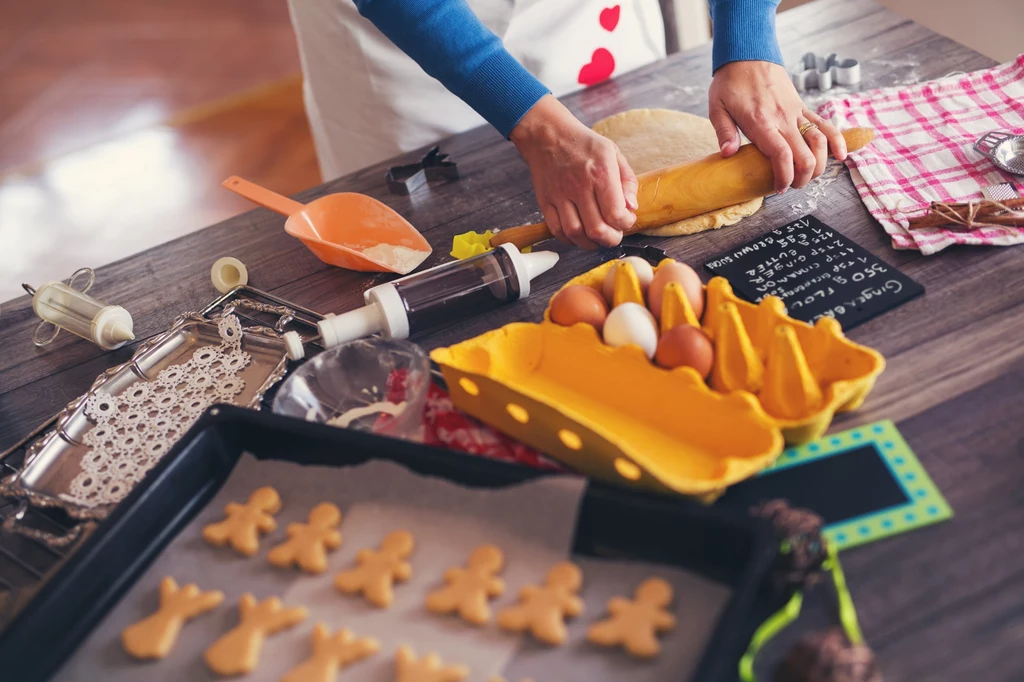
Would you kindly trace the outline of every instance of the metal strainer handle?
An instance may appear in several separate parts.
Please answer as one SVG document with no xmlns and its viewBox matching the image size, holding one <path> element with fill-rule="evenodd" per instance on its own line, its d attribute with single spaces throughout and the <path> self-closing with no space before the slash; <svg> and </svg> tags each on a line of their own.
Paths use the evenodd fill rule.
<svg viewBox="0 0 1024 682">
<path fill-rule="evenodd" d="M 974 146 L 974 150 L 991 160 L 994 160 L 995 149 L 1004 141 L 1009 138 L 1016 137 L 1013 133 L 1001 131 L 993 131 L 984 135 L 975 142 Z"/>
</svg>

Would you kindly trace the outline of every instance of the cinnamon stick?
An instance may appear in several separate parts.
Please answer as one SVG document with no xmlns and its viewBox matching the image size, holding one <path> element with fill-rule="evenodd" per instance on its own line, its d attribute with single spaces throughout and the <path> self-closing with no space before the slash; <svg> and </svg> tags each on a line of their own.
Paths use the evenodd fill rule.
<svg viewBox="0 0 1024 682">
<path fill-rule="evenodd" d="M 933 202 L 927 215 L 910 219 L 909 230 L 937 227 L 958 227 L 969 229 L 982 224 L 1016 227 L 1024 227 L 1024 197 L 1000 202 L 985 200 L 963 203 L 953 203 Z"/>
</svg>

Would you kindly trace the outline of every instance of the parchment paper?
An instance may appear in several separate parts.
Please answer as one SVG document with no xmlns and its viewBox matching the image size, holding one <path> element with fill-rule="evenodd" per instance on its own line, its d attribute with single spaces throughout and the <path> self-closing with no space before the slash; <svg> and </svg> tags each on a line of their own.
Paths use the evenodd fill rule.
<svg viewBox="0 0 1024 682">
<path fill-rule="evenodd" d="M 510 596 L 569 554 L 584 479 L 562 475 L 500 489 L 467 489 L 442 479 L 418 475 L 395 463 L 377 461 L 353 467 L 306 466 L 279 460 L 260 460 L 245 454 L 213 501 L 179 534 L 66 663 L 57 679 L 82 682 L 136 680 L 143 676 L 196 682 L 219 679 L 204 664 L 201 653 L 218 637 L 238 623 L 237 603 L 242 593 L 251 592 L 259 599 L 278 595 L 287 606 L 307 606 L 311 616 L 301 625 L 267 638 L 258 669 L 245 680 L 277 680 L 309 655 L 312 624 L 322 620 L 332 629 L 348 626 L 354 633 L 380 638 L 383 652 L 359 665 L 358 680 L 393 680 L 393 653 L 399 642 L 416 646 L 418 652 L 432 651 L 472 667 L 474 682 L 500 671 L 517 648 L 517 640 L 492 628 L 478 629 L 427 613 L 423 606 L 427 593 L 440 584 L 445 569 L 464 564 L 471 551 L 487 541 L 501 546 L 507 557 L 503 575 Z M 187 623 L 172 653 L 164 661 L 139 664 L 121 650 L 120 631 L 158 608 L 158 583 L 169 574 L 181 585 L 195 581 L 203 590 L 220 589 L 226 594 L 224 605 Z M 407 529 L 415 536 L 412 580 L 396 588 L 396 601 L 388 611 L 376 610 L 359 597 L 340 594 L 333 586 L 333 575 L 353 565 L 358 550 L 377 546 L 388 531 Z M 287 523 L 304 522 L 311 506 L 327 500 L 341 507 L 343 546 L 328 555 L 328 571 L 318 576 L 273 567 L 266 561 L 267 550 L 284 539 Z M 202 527 L 223 518 L 223 508 L 229 501 L 245 501 L 254 489 L 269 484 L 279 491 L 284 505 L 277 517 L 278 530 L 263 538 L 259 553 L 250 560 L 226 548 L 212 548 L 201 539 Z"/>
<path fill-rule="evenodd" d="M 531 679 L 537 682 L 593 682 L 598 680 L 638 682 L 685 682 L 691 678 L 732 592 L 729 587 L 691 572 L 672 567 L 647 563 L 612 561 L 576 556 L 574 560 L 583 571 L 584 585 L 581 595 L 585 602 L 585 610 L 581 617 L 569 622 L 569 640 L 562 648 L 550 649 L 525 640 L 504 675 L 509 682 Z M 632 599 L 636 586 L 653 575 L 664 579 L 673 586 L 675 599 L 670 609 L 677 619 L 677 628 L 659 637 L 663 648 L 657 657 L 648 661 L 634 659 L 621 649 L 599 648 L 586 641 L 586 631 L 594 621 L 608 617 L 604 607 L 613 596 L 625 596 Z"/>
<path fill-rule="evenodd" d="M 563 475 L 500 489 L 473 489 L 413 473 L 398 464 L 377 461 L 354 467 L 313 467 L 276 460 L 261 461 L 245 454 L 216 498 L 180 533 L 75 652 L 56 677 L 63 682 L 117 682 L 142 679 L 209 681 L 219 679 L 205 667 L 201 654 L 218 637 L 238 623 L 237 603 L 242 593 L 251 592 L 259 599 L 278 595 L 287 606 L 307 606 L 311 616 L 299 626 L 267 638 L 257 670 L 244 680 L 275 681 L 311 654 L 310 633 L 316 621 L 381 640 L 381 653 L 342 671 L 339 679 L 391 682 L 394 678 L 394 652 L 399 644 L 410 644 L 420 655 L 436 651 L 446 662 L 468 665 L 472 672 L 467 682 L 484 682 L 498 673 L 512 682 L 528 676 L 540 682 L 611 679 L 680 681 L 688 679 L 729 596 L 729 588 L 676 568 L 574 557 L 583 569 L 586 612 L 570 625 L 571 639 L 564 648 L 548 649 L 494 627 L 474 628 L 456 618 L 431 615 L 423 606 L 427 593 L 442 583 L 445 569 L 463 564 L 474 547 L 490 542 L 504 549 L 506 594 L 493 603 L 495 611 L 512 602 L 523 585 L 541 582 L 550 565 L 569 556 L 584 480 Z M 638 583 L 656 574 L 674 585 L 679 628 L 665 637 L 663 654 L 654 662 L 635 662 L 621 652 L 599 649 L 585 643 L 586 627 L 604 613 L 606 600 L 618 594 L 630 596 Z M 181 584 L 195 582 L 203 589 L 221 589 L 226 596 L 224 605 L 187 623 L 170 655 L 162 661 L 141 663 L 132 659 L 121 649 L 120 632 L 128 625 L 152 613 L 158 606 L 158 583 L 169 574 Z M 359 549 L 378 546 L 384 535 L 403 527 L 415 537 L 412 580 L 396 587 L 393 606 L 379 611 L 358 597 L 340 594 L 333 586 L 334 573 L 352 566 Z M 342 508 L 343 547 L 328 555 L 328 571 L 318 576 L 273 567 L 266 562 L 266 551 L 284 539 L 287 523 L 304 521 L 311 506 L 329 500 Z M 211 548 L 200 539 L 202 526 L 223 518 L 223 506 L 231 501 L 244 501 L 253 490 L 269 483 L 279 491 L 285 506 L 277 516 L 278 530 L 264 538 L 258 555 L 249 560 L 226 548 Z"/>
</svg>

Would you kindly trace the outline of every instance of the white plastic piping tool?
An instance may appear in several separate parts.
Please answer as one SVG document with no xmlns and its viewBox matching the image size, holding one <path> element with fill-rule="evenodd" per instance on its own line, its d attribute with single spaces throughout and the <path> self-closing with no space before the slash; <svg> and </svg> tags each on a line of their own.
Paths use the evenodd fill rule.
<svg viewBox="0 0 1024 682">
<path fill-rule="evenodd" d="M 330 348 L 346 342 L 379 333 L 388 338 L 405 339 L 409 335 L 485 312 L 505 303 L 525 298 L 529 295 L 533 279 L 552 268 L 558 260 L 558 253 L 544 251 L 522 254 L 513 244 L 504 244 L 495 249 L 465 260 L 449 262 L 369 289 L 364 294 L 366 305 L 362 308 L 327 318 L 317 323 L 323 347 Z"/>
<path fill-rule="evenodd" d="M 32 303 L 35 314 L 42 320 L 33 336 L 33 343 L 40 347 L 47 345 L 57 337 L 60 329 L 64 329 L 95 344 L 106 351 L 116 349 L 135 339 L 132 316 L 122 307 L 103 303 L 86 294 L 94 282 L 94 272 L 89 268 L 81 268 L 64 282 L 50 282 L 37 289 L 23 283 L 23 288 L 33 296 Z"/>
</svg>

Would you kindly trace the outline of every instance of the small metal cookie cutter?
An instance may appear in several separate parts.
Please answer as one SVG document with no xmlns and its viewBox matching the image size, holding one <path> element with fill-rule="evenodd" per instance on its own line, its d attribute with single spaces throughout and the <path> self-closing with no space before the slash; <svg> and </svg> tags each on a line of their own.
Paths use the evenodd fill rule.
<svg viewBox="0 0 1024 682">
<path fill-rule="evenodd" d="M 621 244 L 617 247 L 617 258 L 622 258 L 630 256 L 637 256 L 642 258 L 653 264 L 657 264 L 668 257 L 667 253 L 662 249 L 649 245 Z"/>
<path fill-rule="evenodd" d="M 793 84 L 800 93 L 815 89 L 822 91 L 830 89 L 835 85 L 846 86 L 855 86 L 860 83 L 861 77 L 859 61 L 852 59 L 839 59 L 835 53 L 831 54 L 826 57 L 820 56 L 813 53 L 806 53 L 801 60 L 802 70 L 790 72 Z"/>
<path fill-rule="evenodd" d="M 1024 175 L 1024 136 L 1004 131 L 993 131 L 984 135 L 975 142 L 974 147 L 976 151 L 990 160 L 1003 171 L 1018 175 Z"/>
<path fill-rule="evenodd" d="M 459 175 L 456 163 L 449 160 L 449 155 L 440 153 L 439 146 L 435 146 L 417 163 L 392 167 L 388 170 L 386 178 L 389 190 L 394 193 L 404 195 L 409 195 L 428 182 L 432 182 L 436 180 L 457 180 Z"/>
</svg>

